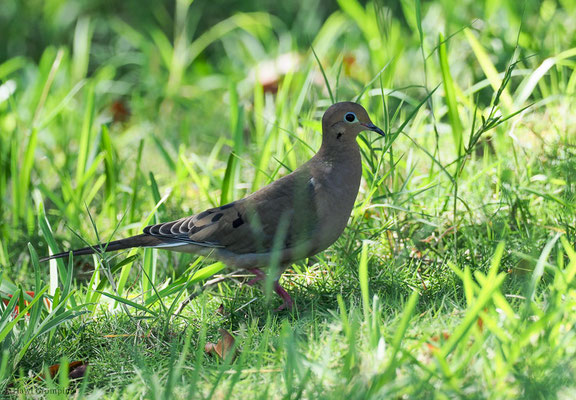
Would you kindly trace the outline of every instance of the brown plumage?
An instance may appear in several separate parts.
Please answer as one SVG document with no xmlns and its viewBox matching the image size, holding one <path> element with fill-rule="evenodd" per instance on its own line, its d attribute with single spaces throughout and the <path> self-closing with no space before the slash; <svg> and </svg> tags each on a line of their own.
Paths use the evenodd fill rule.
<svg viewBox="0 0 576 400">
<path fill-rule="evenodd" d="M 356 138 L 361 131 L 370 130 L 384 135 L 383 131 L 373 125 L 365 109 L 357 103 L 343 102 L 332 105 L 325 113 L 322 119 L 323 138 L 321 148 L 310 160 L 288 175 L 281 178 L 240 200 L 174 221 L 146 227 L 142 234 L 101 245 L 73 250 L 73 256 L 91 254 L 97 251 L 113 251 L 135 247 L 152 247 L 207 256 L 223 262 L 231 267 L 248 270 L 256 274 L 256 281 L 266 276 L 260 270 L 270 265 L 272 257 L 278 257 L 281 268 L 275 282 L 275 289 L 285 302 L 280 308 L 291 308 L 292 299 L 277 281 L 285 268 L 293 262 L 313 255 L 329 247 L 343 232 L 353 208 L 360 184 L 362 168 L 360 154 Z M 68 256 L 69 251 L 47 257 L 41 261 Z"/>
</svg>

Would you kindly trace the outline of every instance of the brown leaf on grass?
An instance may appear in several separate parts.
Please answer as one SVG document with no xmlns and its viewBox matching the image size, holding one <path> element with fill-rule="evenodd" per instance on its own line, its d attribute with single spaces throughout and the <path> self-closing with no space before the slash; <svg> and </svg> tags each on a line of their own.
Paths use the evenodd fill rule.
<svg viewBox="0 0 576 400">
<path fill-rule="evenodd" d="M 481 316 L 479 316 L 477 321 L 477 325 L 480 331 L 483 332 L 484 324 L 484 322 Z"/>
<path fill-rule="evenodd" d="M 426 342 L 425 345 L 427 346 L 428 350 L 432 352 L 440 350 L 439 349 L 439 347 L 431 343 Z"/>
<path fill-rule="evenodd" d="M 43 301 L 44 303 L 47 308 L 51 309 L 52 304 L 51 300 L 44 296 Z M 19 305 L 16 305 L 14 309 L 12 314 L 12 318 L 15 318 L 19 313 Z M 11 294 L 7 294 L 7 298 L 2 300 L 5 306 L 9 304 L 9 299 L 10 299 L 14 296 Z M 34 297 L 36 292 L 32 291 L 26 291 L 26 294 L 30 296 L 30 297 Z M 24 305 L 26 306 L 30 303 L 26 300 L 24 300 Z M 30 314 L 28 313 L 25 315 L 29 316 Z"/>
<path fill-rule="evenodd" d="M 484 328 L 484 321 L 481 315 L 478 316 L 477 325 L 478 327 L 481 332 L 483 332 Z M 485 314 L 486 313 L 488 313 L 488 309 L 486 306 L 484 309 Z"/>
<path fill-rule="evenodd" d="M 88 363 L 81 361 L 74 361 L 69 363 L 68 368 L 69 368 L 68 375 L 69 379 L 77 379 L 82 378 L 85 374 Z M 61 365 L 59 364 L 55 364 L 47 368 L 51 378 L 54 378 L 58 373 L 60 369 Z M 40 374 L 38 377 L 39 380 L 44 380 L 44 374 Z"/>
<path fill-rule="evenodd" d="M 116 123 L 122 123 L 127 122 L 131 115 L 131 111 L 126 101 L 120 99 L 113 102 L 110 106 L 110 110 L 112 114 L 113 122 Z"/>
<path fill-rule="evenodd" d="M 442 332 L 441 335 L 435 335 L 430 338 L 430 342 L 425 342 L 426 345 L 430 351 L 435 351 L 439 349 L 441 342 L 443 342 L 449 339 L 451 335 L 450 334 L 446 332 Z M 437 343 L 438 345 L 434 344 Z"/>
<path fill-rule="evenodd" d="M 234 349 L 235 339 L 230 333 L 223 329 L 220 329 L 221 338 L 216 344 L 208 342 L 205 346 L 205 352 L 212 355 L 216 354 L 219 358 L 224 360 L 228 357 L 232 357 L 231 362 L 235 359 L 237 351 Z M 233 351 L 233 354 L 230 353 Z"/>
<path fill-rule="evenodd" d="M 357 63 L 356 56 L 353 54 L 349 53 L 345 55 L 344 54 L 343 60 L 342 60 L 344 68 L 344 72 L 346 76 L 350 76 L 353 75 L 352 71 L 357 67 Z"/>
</svg>

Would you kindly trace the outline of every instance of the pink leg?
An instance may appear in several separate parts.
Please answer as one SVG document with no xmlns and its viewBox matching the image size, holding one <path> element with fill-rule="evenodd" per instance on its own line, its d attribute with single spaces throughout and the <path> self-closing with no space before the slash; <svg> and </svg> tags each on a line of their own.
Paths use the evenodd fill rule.
<svg viewBox="0 0 576 400">
<path fill-rule="evenodd" d="M 293 306 L 293 301 L 291 297 L 287 291 L 280 285 L 279 280 L 275 280 L 274 283 L 274 291 L 283 299 L 283 304 L 275 310 L 277 312 L 286 309 L 291 310 Z M 253 286 L 258 282 L 266 279 L 266 273 L 259 269 L 254 268 L 246 270 L 256 276 L 254 278 L 247 282 L 248 285 Z"/>
<path fill-rule="evenodd" d="M 283 299 L 283 304 L 274 311 L 278 312 L 284 309 L 291 310 L 293 306 L 293 301 L 291 297 L 287 291 L 281 286 L 278 280 L 277 279 L 274 283 L 274 289 L 277 294 Z"/>
<path fill-rule="evenodd" d="M 254 268 L 252 269 L 248 269 L 247 271 L 255 275 L 255 278 L 254 278 L 247 282 L 247 285 L 252 286 L 256 284 L 258 282 L 265 279 L 266 275 L 263 271 L 259 269 Z"/>
</svg>

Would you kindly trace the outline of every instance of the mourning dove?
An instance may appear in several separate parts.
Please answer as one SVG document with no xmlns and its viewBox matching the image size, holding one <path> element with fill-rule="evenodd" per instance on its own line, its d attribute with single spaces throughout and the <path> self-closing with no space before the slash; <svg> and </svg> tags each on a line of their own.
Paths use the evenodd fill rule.
<svg viewBox="0 0 576 400">
<path fill-rule="evenodd" d="M 367 130 L 377 132 L 384 137 L 384 132 L 372 123 L 366 111 L 361 105 L 351 102 L 340 102 L 329 107 L 322 117 L 322 143 L 320 149 L 311 159 L 291 173 L 275 181 L 244 198 L 225 205 L 174 221 L 149 226 L 139 235 L 71 251 L 74 256 L 113 251 L 136 247 L 149 247 L 196 254 L 218 260 L 230 267 L 249 271 L 257 276 L 250 283 L 261 280 L 267 276 L 262 270 L 272 265 L 278 265 L 277 274 L 274 278 L 274 290 L 284 300 L 279 309 L 291 309 L 293 302 L 290 296 L 279 283 L 280 276 L 289 265 L 297 260 L 312 256 L 324 250 L 334 243 L 346 227 L 358 193 L 362 173 L 361 156 L 356 138 L 360 132 Z M 69 252 L 63 252 L 43 259 L 42 261 L 69 256 Z"/>
</svg>

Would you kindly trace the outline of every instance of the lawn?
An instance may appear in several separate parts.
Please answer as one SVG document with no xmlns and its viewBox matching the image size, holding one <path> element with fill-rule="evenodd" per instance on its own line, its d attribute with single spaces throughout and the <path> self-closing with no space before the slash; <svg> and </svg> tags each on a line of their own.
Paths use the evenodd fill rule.
<svg viewBox="0 0 576 400">
<path fill-rule="evenodd" d="M 576 0 L 477 1 L 335 1 L 126 0 L 116 5 L 102 0 L 3 0 L 0 20 L 0 397 L 105 398 L 295 398 L 357 399 L 412 398 L 569 399 L 576 395 Z M 139 249 L 39 263 L 48 254 L 137 234 L 147 225 L 188 215 L 238 199 L 297 168 L 320 148 L 322 113 L 336 101 L 358 101 L 387 136 L 365 132 L 358 137 L 363 157 L 363 178 L 356 204 L 344 234 L 328 250 L 290 266 L 281 281 L 296 302 L 293 311 L 273 312 L 280 302 L 268 285 L 254 287 L 220 263 L 194 255 Z"/>
</svg>

